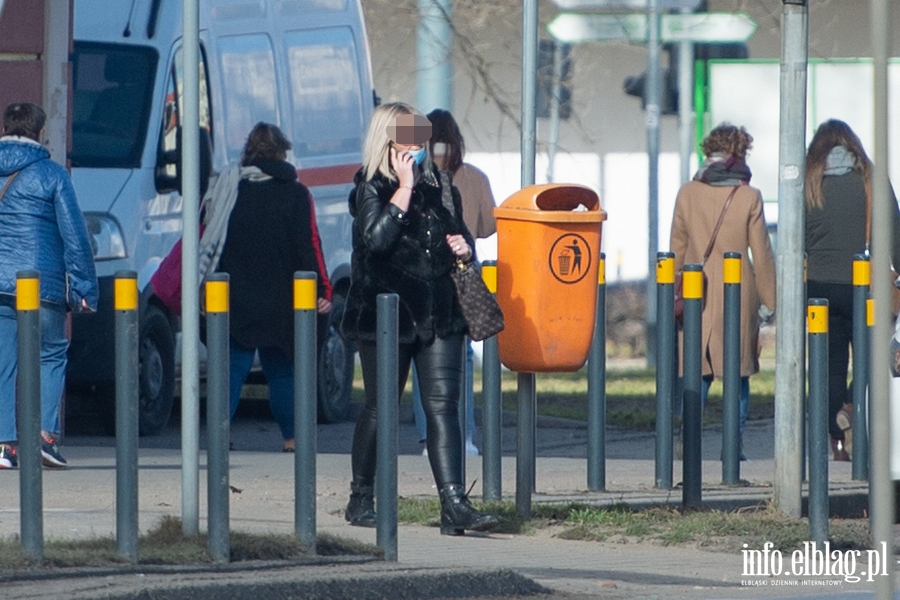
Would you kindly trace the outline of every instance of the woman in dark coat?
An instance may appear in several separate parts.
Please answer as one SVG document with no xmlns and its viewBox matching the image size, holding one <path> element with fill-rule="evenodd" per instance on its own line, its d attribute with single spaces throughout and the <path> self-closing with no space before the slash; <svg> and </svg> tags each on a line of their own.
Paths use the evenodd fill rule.
<svg viewBox="0 0 900 600">
<path fill-rule="evenodd" d="M 296 168 L 285 160 L 292 145 L 275 125 L 258 123 L 249 134 L 241 162 L 241 177 L 236 201 L 229 217 L 226 241 L 217 269 L 230 275 L 230 373 L 231 413 L 233 417 L 240 399 L 241 388 L 252 366 L 257 350 L 269 389 L 270 406 L 283 436 L 283 451 L 294 451 L 293 349 L 293 284 L 295 271 L 317 272 L 318 290 L 317 310 L 321 315 L 331 310 L 331 287 L 322 258 L 310 192 L 298 181 Z"/>
<path fill-rule="evenodd" d="M 810 144 L 806 162 L 806 221 L 807 293 L 809 298 L 824 298 L 828 300 L 829 330 L 829 429 L 834 460 L 849 461 L 852 448 L 850 442 L 852 411 L 847 385 L 849 354 L 852 338 L 852 313 L 853 297 L 852 272 L 854 255 L 869 251 L 871 203 L 871 163 L 858 137 L 845 122 L 833 119 L 820 124 Z M 893 266 L 900 266 L 900 211 L 892 194 L 894 238 L 890 248 Z"/>
<path fill-rule="evenodd" d="M 350 194 L 349 207 L 353 220 L 352 278 L 342 322 L 344 336 L 357 342 L 363 372 L 366 402 L 356 426 L 353 443 L 351 497 L 344 517 L 353 525 L 375 527 L 374 490 L 376 459 L 376 299 L 379 294 L 392 293 L 399 295 L 399 389 L 404 390 L 412 359 L 416 360 L 418 377 L 428 428 L 428 455 L 441 500 L 441 534 L 462 535 L 466 529 L 484 531 L 497 526 L 498 517 L 476 511 L 468 501 L 461 476 L 461 446 L 458 410 L 463 363 L 462 355 L 466 325 L 460 311 L 450 273 L 457 260 L 470 261 L 474 259 L 474 242 L 464 223 L 458 190 L 452 188 L 452 212 L 443 204 L 441 179 L 433 168 L 426 146 L 431 132 L 430 121 L 409 105 L 392 102 L 374 110 L 363 150 L 363 167 L 356 176 L 356 189 Z"/>
</svg>

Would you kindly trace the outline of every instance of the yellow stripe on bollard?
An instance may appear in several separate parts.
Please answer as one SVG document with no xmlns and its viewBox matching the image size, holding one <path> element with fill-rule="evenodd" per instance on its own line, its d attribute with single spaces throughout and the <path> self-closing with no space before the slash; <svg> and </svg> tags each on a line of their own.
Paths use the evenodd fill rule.
<svg viewBox="0 0 900 600">
<path fill-rule="evenodd" d="M 852 282 L 854 286 L 869 286 L 871 278 L 870 275 L 870 262 L 866 260 L 853 260 Z"/>
<path fill-rule="evenodd" d="M 703 271 L 683 271 L 683 295 L 685 299 L 702 299 L 703 295 Z"/>
<path fill-rule="evenodd" d="M 115 279 L 114 293 L 115 301 L 115 310 L 136 310 L 138 307 L 138 302 L 137 279 L 128 277 L 130 278 L 119 278 Z"/>
<path fill-rule="evenodd" d="M 675 280 L 674 257 L 667 257 L 657 261 L 657 284 L 673 284 Z"/>
<path fill-rule="evenodd" d="M 316 309 L 317 303 L 317 283 L 316 279 L 306 278 L 295 278 L 293 290 L 294 292 L 294 310 L 312 310 Z"/>
<path fill-rule="evenodd" d="M 728 257 L 724 259 L 723 274 L 723 280 L 725 284 L 741 284 L 741 270 L 742 262 L 741 258 Z"/>
<path fill-rule="evenodd" d="M 828 305 L 810 305 L 808 308 L 808 333 L 828 333 Z"/>
<path fill-rule="evenodd" d="M 495 263 L 491 265 L 482 265 L 482 277 L 486 286 L 491 293 L 496 293 L 497 289 L 497 267 Z M 601 265 L 604 263 L 601 259 Z"/>
<path fill-rule="evenodd" d="M 208 281 L 206 284 L 206 313 L 222 313 L 227 312 L 229 307 L 228 302 L 228 281 Z"/>
<path fill-rule="evenodd" d="M 18 310 L 22 311 L 39 309 L 40 304 L 39 283 L 39 278 L 17 278 L 16 297 L 17 301 L 16 306 Z"/>
<path fill-rule="evenodd" d="M 598 285 L 605 285 L 606 283 L 605 275 L 606 261 L 605 254 L 601 253 L 598 266 Z"/>
<path fill-rule="evenodd" d="M 872 327 L 875 323 L 875 302 L 873 298 L 867 298 L 866 303 L 866 312 L 867 326 Z"/>
</svg>

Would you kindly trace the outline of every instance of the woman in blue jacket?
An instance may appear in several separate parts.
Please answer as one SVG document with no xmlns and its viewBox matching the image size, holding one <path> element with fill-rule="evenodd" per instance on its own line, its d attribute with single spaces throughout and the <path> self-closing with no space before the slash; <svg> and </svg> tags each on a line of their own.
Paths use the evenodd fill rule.
<svg viewBox="0 0 900 600">
<path fill-rule="evenodd" d="M 0 139 L 0 284 L 0 469 L 17 468 L 16 444 L 17 440 L 16 414 L 17 330 L 16 297 L 17 271 L 34 270 L 40 272 L 41 330 L 41 393 L 42 455 L 44 466 L 63 467 L 67 464 L 56 445 L 59 432 L 59 406 L 64 387 L 68 344 L 65 332 L 67 310 L 96 310 L 99 294 L 90 241 L 68 172 L 60 165 L 50 160 L 49 152 L 39 143 L 46 118 L 45 113 L 39 106 L 29 103 L 17 103 L 7 106 L 3 116 L 3 135 Z"/>
</svg>

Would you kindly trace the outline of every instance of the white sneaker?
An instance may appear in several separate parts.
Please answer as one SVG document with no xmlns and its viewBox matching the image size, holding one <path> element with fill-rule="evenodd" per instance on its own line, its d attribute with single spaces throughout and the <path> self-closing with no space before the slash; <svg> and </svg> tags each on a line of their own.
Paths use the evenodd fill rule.
<svg viewBox="0 0 900 600">
<path fill-rule="evenodd" d="M 466 440 L 466 456 L 480 456 L 480 451 L 475 445 L 472 440 Z"/>
<path fill-rule="evenodd" d="M 428 452 L 427 445 L 423 445 L 422 456 L 426 457 L 428 456 Z"/>
</svg>

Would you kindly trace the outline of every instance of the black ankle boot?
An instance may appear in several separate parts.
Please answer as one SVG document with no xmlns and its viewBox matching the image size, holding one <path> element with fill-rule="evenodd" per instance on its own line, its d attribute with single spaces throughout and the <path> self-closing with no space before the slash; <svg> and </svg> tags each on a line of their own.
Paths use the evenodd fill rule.
<svg viewBox="0 0 900 600">
<path fill-rule="evenodd" d="M 470 503 L 463 487 L 457 484 L 447 484 L 440 489 L 441 514 L 441 535 L 464 535 L 464 530 L 487 531 L 499 526 L 499 518 L 495 515 L 477 511 Z"/>
<path fill-rule="evenodd" d="M 367 527 L 373 528 L 376 527 L 376 516 L 374 502 L 374 487 L 370 485 L 367 486 L 351 483 L 351 493 L 349 502 L 345 511 L 345 518 L 352 526 Z"/>
</svg>

